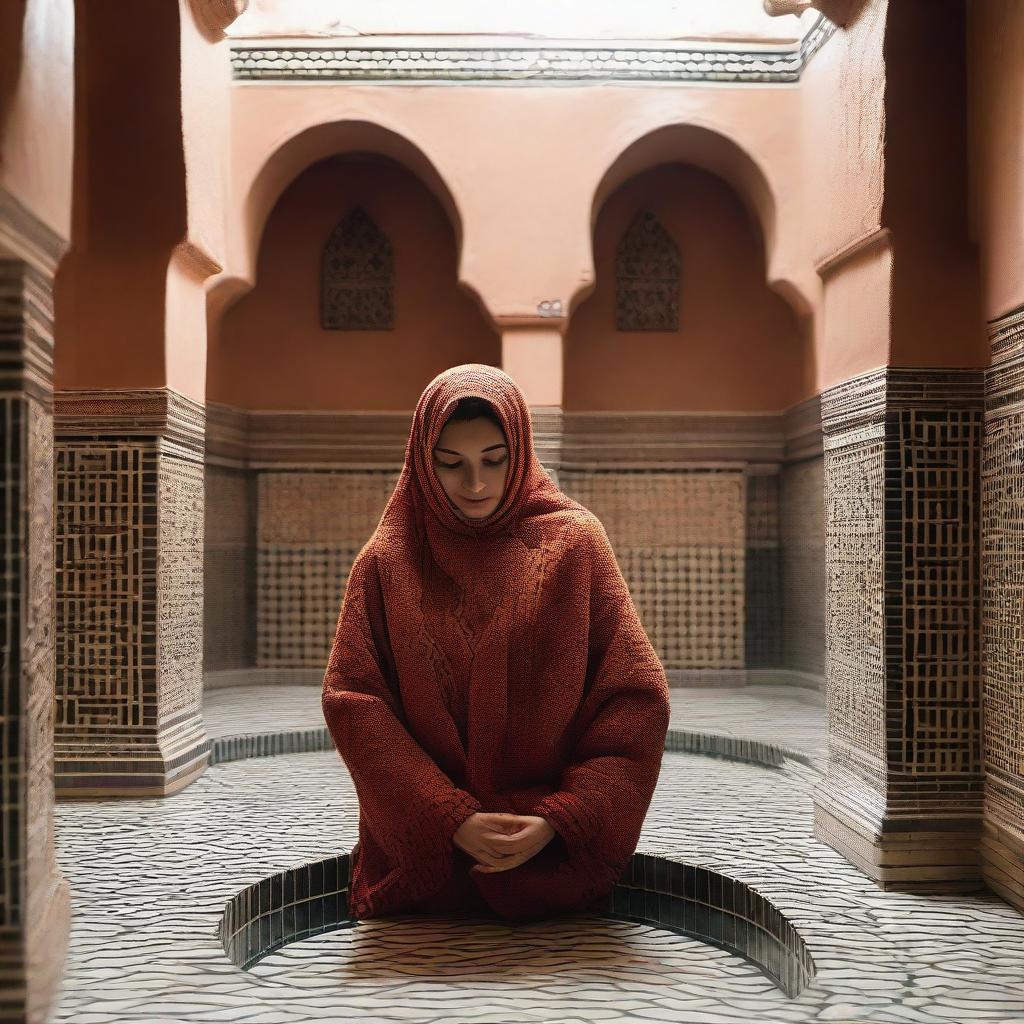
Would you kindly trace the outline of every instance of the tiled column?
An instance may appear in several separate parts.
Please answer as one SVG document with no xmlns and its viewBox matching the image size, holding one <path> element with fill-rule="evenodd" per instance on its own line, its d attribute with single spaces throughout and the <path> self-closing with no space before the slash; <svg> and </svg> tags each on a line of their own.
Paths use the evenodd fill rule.
<svg viewBox="0 0 1024 1024">
<path fill-rule="evenodd" d="M 991 888 L 1024 911 L 1024 309 L 1018 309 L 991 324 L 992 365 L 987 374 L 983 470 L 983 556 L 984 578 L 983 627 L 985 662 L 984 710 L 986 787 L 982 863 L 984 878 Z"/>
<path fill-rule="evenodd" d="M 825 462 L 826 564 L 826 693 L 829 721 L 828 771 L 816 795 L 816 835 L 884 886 L 936 890 L 979 886 L 978 847 L 982 799 L 979 520 L 983 371 L 907 370 L 889 368 L 869 373 L 827 391 L 822 397 Z"/>
<path fill-rule="evenodd" d="M 204 412 L 202 405 L 167 388 L 133 391 L 61 391 L 55 395 L 57 650 L 55 753 L 57 790 L 60 796 L 166 795 L 181 789 L 200 774 L 208 763 L 208 743 L 201 718 L 203 589 L 203 468 Z"/>
<path fill-rule="evenodd" d="M 0 191 L 0 436 L 3 458 L 0 479 L 0 681 L 4 708 L 0 717 L 0 781 L 2 785 L 3 879 L 0 889 L 0 969 L 3 991 L 0 1019 L 41 1024 L 46 1020 L 63 970 L 69 925 L 70 904 L 68 887 L 56 864 L 54 845 L 53 733 L 54 621 L 52 502 L 53 444 L 52 395 L 53 364 L 52 295 L 54 270 L 65 245 L 11 197 Z"/>
</svg>

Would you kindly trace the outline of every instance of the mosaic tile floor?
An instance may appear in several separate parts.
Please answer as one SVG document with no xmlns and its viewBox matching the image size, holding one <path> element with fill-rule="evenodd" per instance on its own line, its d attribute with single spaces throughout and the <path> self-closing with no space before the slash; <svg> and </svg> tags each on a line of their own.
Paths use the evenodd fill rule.
<svg viewBox="0 0 1024 1024">
<path fill-rule="evenodd" d="M 797 999 L 788 999 L 750 963 L 721 950 L 650 927 L 584 915 L 552 924 L 511 925 L 408 917 L 371 921 L 284 947 L 244 973 L 227 961 L 215 933 L 224 903 L 237 889 L 275 871 L 351 848 L 356 836 L 356 798 L 343 764 L 334 752 L 312 752 L 216 764 L 183 792 L 164 800 L 84 801 L 57 805 L 58 859 L 74 890 L 72 934 L 63 991 L 51 1020 L 87 1024 L 238 1021 L 253 1024 L 330 1021 L 479 1022 L 700 1022 L 704 1024 L 819 1021 L 868 1022 L 1024 1022 L 1024 917 L 994 896 L 927 896 L 885 893 L 812 836 L 810 792 L 817 775 L 798 761 L 778 770 L 691 754 L 668 753 L 638 849 L 721 870 L 745 881 L 772 899 L 801 932 L 816 962 L 817 978 Z M 747 729 L 814 753 L 821 744 L 821 710 L 808 691 L 786 691 L 777 705 L 761 686 L 731 692 L 716 717 L 700 691 L 676 691 L 676 726 L 745 735 Z M 305 715 L 319 693 L 281 694 L 282 706 L 235 709 L 281 729 L 283 714 Z M 209 729 L 230 728 L 232 713 L 218 697 Z M 297 728 L 318 723 L 299 717 Z"/>
</svg>

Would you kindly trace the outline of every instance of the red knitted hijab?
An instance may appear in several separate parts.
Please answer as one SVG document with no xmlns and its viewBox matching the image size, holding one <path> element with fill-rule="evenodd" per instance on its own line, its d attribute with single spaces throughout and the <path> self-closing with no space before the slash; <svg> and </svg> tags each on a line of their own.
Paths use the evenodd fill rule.
<svg viewBox="0 0 1024 1024">
<path fill-rule="evenodd" d="M 450 368 L 437 375 L 425 388 L 415 410 L 405 453 L 405 463 L 397 486 L 383 513 L 382 521 L 394 527 L 399 519 L 424 531 L 435 551 L 448 547 L 463 547 L 474 540 L 501 536 L 520 524 L 521 520 L 556 510 L 580 506 L 560 492 L 543 469 L 535 453 L 529 409 L 517 384 L 504 371 L 486 364 L 469 363 Z M 503 497 L 490 515 L 471 521 L 462 520 L 453 508 L 434 469 L 432 454 L 443 427 L 461 399 L 475 396 L 489 401 L 499 417 L 509 451 L 509 465 Z"/>
</svg>

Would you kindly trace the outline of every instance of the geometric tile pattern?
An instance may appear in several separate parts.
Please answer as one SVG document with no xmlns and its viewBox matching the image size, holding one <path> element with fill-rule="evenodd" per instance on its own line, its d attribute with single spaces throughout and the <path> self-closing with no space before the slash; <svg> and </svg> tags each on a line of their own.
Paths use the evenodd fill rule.
<svg viewBox="0 0 1024 1024">
<path fill-rule="evenodd" d="M 324 246 L 321 265 L 321 328 L 327 330 L 391 330 L 394 326 L 394 261 L 391 243 L 377 225 L 361 207 L 354 207 L 335 227 Z"/>
<path fill-rule="evenodd" d="M 745 668 L 777 668 L 782 666 L 783 611 L 784 607 L 781 574 L 780 524 L 780 473 L 750 473 L 747 477 L 745 596 Z"/>
<path fill-rule="evenodd" d="M 982 797 L 979 525 L 982 374 L 976 371 L 925 371 L 888 368 L 853 379 L 823 394 L 827 584 L 826 621 L 826 670 L 830 736 L 828 776 L 819 811 L 819 835 L 840 847 L 880 880 L 944 887 L 977 884 L 977 842 Z M 916 835 L 913 843 L 884 832 Z"/>
<path fill-rule="evenodd" d="M 979 544 L 980 475 L 979 471 L 982 425 L 979 388 L 974 381 L 971 408 L 939 410 L 904 408 L 893 411 L 896 451 L 888 454 L 900 482 L 901 505 L 896 522 L 887 522 L 887 560 L 902 567 L 901 587 L 888 590 L 887 653 L 890 689 L 902 689 L 902 701 L 888 709 L 888 767 L 938 778 L 975 777 L 979 774 L 981 741 L 980 696 L 981 678 Z M 913 797 L 919 803 L 928 799 L 920 790 Z"/>
<path fill-rule="evenodd" d="M 934 897 L 882 891 L 811 834 L 811 795 L 816 777 L 800 764 L 771 770 L 730 761 L 667 753 L 636 852 L 735 878 L 770 901 L 802 936 L 817 976 L 793 999 L 746 961 L 705 943 L 643 924 L 584 915 L 580 919 L 512 925 L 483 919 L 407 916 L 379 919 L 293 943 L 241 972 L 226 956 L 217 931 L 225 906 L 238 892 L 268 876 L 347 853 L 357 838 L 356 792 L 336 752 L 322 752 L 221 764 L 166 801 L 124 800 L 58 805 L 58 855 L 77 895 L 68 966 L 54 1022 L 208 1022 L 407 1021 L 578 1021 L 617 1024 L 638 1020 L 741 1024 L 752 1022 L 865 1021 L 898 1024 L 1024 1020 L 1024 917 L 991 893 Z M 765 729 L 786 723 L 762 712 Z M 140 852 L 145 851 L 146 871 L 138 873 Z"/>
<path fill-rule="evenodd" d="M 161 722 L 180 720 L 186 716 L 194 721 L 198 715 L 201 698 L 202 675 L 204 491 L 202 462 L 175 458 L 165 454 L 160 459 L 157 480 L 157 601 L 156 622 L 159 640 L 157 671 L 159 700 L 158 711 Z"/>
<path fill-rule="evenodd" d="M 56 675 L 55 782 L 61 795 L 82 796 L 120 792 L 166 793 L 185 785 L 206 765 L 201 713 L 203 595 L 203 406 L 167 388 L 135 391 L 59 392 L 56 397 L 55 534 L 58 642 Z"/>
<path fill-rule="evenodd" d="M 745 557 L 746 482 L 742 468 L 704 471 L 599 470 L 595 471 L 560 470 L 559 478 L 562 489 L 593 512 L 604 524 L 643 626 L 666 669 L 744 668 Z"/>
<path fill-rule="evenodd" d="M 615 260 L 616 290 L 616 331 L 674 331 L 678 329 L 680 260 L 678 247 L 651 211 L 643 211 L 638 214 L 618 243 Z"/>
<path fill-rule="evenodd" d="M 204 672 L 254 665 L 256 637 L 256 515 L 255 474 L 242 468 L 224 467 L 207 463 L 205 470 L 205 492 L 203 628 Z"/>
<path fill-rule="evenodd" d="M 824 482 L 822 457 L 787 463 L 781 474 L 780 501 L 781 566 L 780 601 L 782 606 L 781 655 L 778 665 L 823 678 L 825 653 L 825 573 Z"/>
<path fill-rule="evenodd" d="M 790 473 L 784 449 L 804 457 L 820 448 L 820 419 L 816 406 L 784 431 L 798 430 L 793 444 L 784 438 L 782 415 L 751 418 L 653 415 L 639 424 L 606 418 L 595 432 L 589 416 L 563 468 L 565 489 L 595 509 L 607 525 L 648 634 L 669 671 L 791 670 L 820 687 L 824 656 L 823 621 L 824 590 L 820 458 L 816 489 L 812 472 Z M 258 665 L 261 671 L 321 671 L 352 558 L 371 533 L 397 480 L 400 464 L 393 457 L 402 448 L 406 419 L 395 414 L 355 415 L 335 422 L 316 416 L 228 415 L 232 410 L 217 405 L 208 442 L 206 571 L 206 669 L 212 673 Z M 563 444 L 560 423 L 546 428 L 557 449 Z M 795 593 L 782 591 L 782 567 Z M 699 464 L 714 454 L 713 470 Z M 667 472 L 666 455 L 677 461 Z"/>
<path fill-rule="evenodd" d="M 157 660 L 157 452 L 155 446 L 129 445 L 110 446 L 60 439 L 56 454 L 57 685 L 56 726 L 59 734 L 100 738 L 154 725 Z"/>
<path fill-rule="evenodd" d="M 336 624 L 342 594 L 353 561 L 362 545 L 353 543 L 348 545 L 320 545 L 306 544 L 291 549 L 278 544 L 272 548 L 260 547 L 257 556 L 257 665 L 261 667 L 291 667 L 326 664 L 331 642 L 331 630 Z"/>
<path fill-rule="evenodd" d="M 261 667 L 322 667 L 326 661 L 348 575 L 355 556 L 375 529 L 385 505 L 396 484 L 400 470 L 344 472 L 261 472 L 258 479 L 256 589 L 256 664 Z"/>
<path fill-rule="evenodd" d="M 984 741 L 986 783 L 985 802 L 985 830 L 982 845 L 983 872 L 989 885 L 1024 910 L 1024 640 L 1024 311 L 1017 309 L 989 325 L 994 361 L 986 376 L 986 405 L 982 473 L 983 543 Z"/>
<path fill-rule="evenodd" d="M 53 488 L 52 380 L 53 376 L 53 275 L 63 244 L 24 207 L 0 189 L 0 545 L 0 827 L 3 831 L 0 871 L 0 968 L 3 992 L 0 1019 L 14 1021 L 43 1017 L 53 1002 L 59 984 L 69 928 L 70 904 L 68 884 L 57 868 L 54 843 L 53 738 L 54 609 L 52 496 Z M 13 257 L 23 251 L 28 259 Z"/>
</svg>

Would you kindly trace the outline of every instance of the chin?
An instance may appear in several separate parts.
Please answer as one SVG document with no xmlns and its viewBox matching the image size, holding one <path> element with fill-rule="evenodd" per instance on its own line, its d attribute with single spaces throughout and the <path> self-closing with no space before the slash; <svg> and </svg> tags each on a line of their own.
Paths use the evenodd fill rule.
<svg viewBox="0 0 1024 1024">
<path fill-rule="evenodd" d="M 464 506 L 461 506 L 457 509 L 464 518 L 470 519 L 483 518 L 489 515 L 493 509 L 493 502 L 489 501 L 482 505 L 480 510 L 468 509 Z"/>
</svg>

